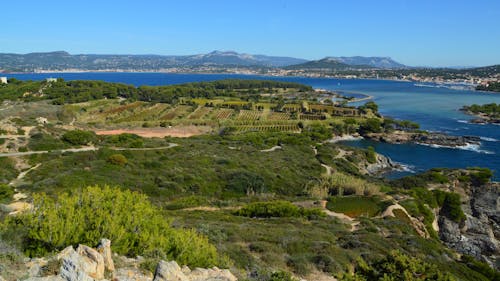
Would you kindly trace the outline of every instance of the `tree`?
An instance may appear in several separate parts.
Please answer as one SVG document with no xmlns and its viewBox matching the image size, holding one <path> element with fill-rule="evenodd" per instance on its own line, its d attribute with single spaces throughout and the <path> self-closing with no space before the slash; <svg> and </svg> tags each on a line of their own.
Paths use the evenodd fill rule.
<svg viewBox="0 0 500 281">
<path fill-rule="evenodd" d="M 90 131 L 76 130 L 72 130 L 74 131 L 69 131 L 63 134 L 62 139 L 63 140 L 71 144 L 76 145 L 85 145 L 91 142 L 95 141 L 96 137 L 95 133 Z"/>
<path fill-rule="evenodd" d="M 121 166 L 123 166 L 127 164 L 128 162 L 127 158 L 124 155 L 120 154 L 112 154 L 114 155 L 109 156 L 107 160 L 110 164 Z"/>
<path fill-rule="evenodd" d="M 382 132 L 382 122 L 377 118 L 370 118 L 365 121 L 365 122 L 361 124 L 359 130 L 362 135 L 370 133 L 378 133 Z"/>
<path fill-rule="evenodd" d="M 368 113 L 367 109 L 371 110 L 371 112 L 375 114 L 378 113 L 378 106 L 375 102 L 371 101 L 368 102 L 358 108 L 364 112 L 364 113 Z"/>
</svg>

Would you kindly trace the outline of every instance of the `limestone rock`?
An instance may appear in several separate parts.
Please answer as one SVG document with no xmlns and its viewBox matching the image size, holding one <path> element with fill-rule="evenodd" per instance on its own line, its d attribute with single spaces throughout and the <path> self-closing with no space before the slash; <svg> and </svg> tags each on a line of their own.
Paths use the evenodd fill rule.
<svg viewBox="0 0 500 281">
<path fill-rule="evenodd" d="M 151 273 L 148 274 L 137 268 L 133 267 L 130 267 L 126 268 L 117 268 L 113 280 L 126 281 L 152 281 L 153 277 Z"/>
<path fill-rule="evenodd" d="M 495 269 L 499 270 L 500 252 L 500 188 L 500 184 L 496 183 L 491 183 L 480 187 L 471 187 L 466 193 L 470 196 L 461 207 L 467 217 L 461 225 L 452 221 L 443 216 L 439 216 L 439 234 L 442 241 L 449 247 L 454 249 L 460 253 L 469 255 L 486 262 Z"/>
<path fill-rule="evenodd" d="M 237 279 L 230 271 L 226 269 L 222 270 L 216 267 L 210 269 L 198 268 L 191 270 L 186 266 L 181 269 L 178 264 L 174 261 L 168 262 L 160 261 L 157 267 L 153 281 L 236 281 Z"/>
<path fill-rule="evenodd" d="M 155 275 L 153 281 L 190 281 L 179 266 L 175 261 L 168 262 L 164 262 L 163 260 L 159 262 L 155 271 Z"/>
<path fill-rule="evenodd" d="M 101 239 L 99 245 L 97 249 L 98 251 L 102 256 L 104 260 L 104 264 L 106 269 L 112 272 L 116 271 L 115 270 L 114 261 L 113 263 L 111 248 L 111 241 L 105 238 Z"/>
<path fill-rule="evenodd" d="M 226 269 L 222 270 L 216 267 L 214 267 L 210 269 L 206 269 L 198 268 L 194 269 L 188 276 L 191 281 L 236 281 L 237 279 L 230 271 Z"/>
<path fill-rule="evenodd" d="M 70 281 L 89 281 L 100 280 L 104 278 L 104 259 L 96 250 L 84 245 L 79 245 L 76 251 L 70 246 L 63 250 L 57 257 L 62 260 L 60 272 L 60 276 L 63 280 Z"/>
<path fill-rule="evenodd" d="M 104 269 L 105 269 L 103 256 L 96 250 L 84 245 L 79 245 L 76 252 L 80 255 L 84 262 L 82 264 L 82 269 L 91 277 L 95 279 L 104 279 Z"/>
</svg>

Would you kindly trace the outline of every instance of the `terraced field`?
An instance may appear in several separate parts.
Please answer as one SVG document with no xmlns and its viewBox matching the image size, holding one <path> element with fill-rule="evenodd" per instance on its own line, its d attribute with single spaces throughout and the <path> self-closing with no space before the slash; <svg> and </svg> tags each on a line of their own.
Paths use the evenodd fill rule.
<svg viewBox="0 0 500 281">
<path fill-rule="evenodd" d="M 207 115 L 211 113 L 213 109 L 212 107 L 207 107 L 201 106 L 199 107 L 186 118 L 191 119 L 202 119 Z"/>
<path fill-rule="evenodd" d="M 285 112 L 270 112 L 268 116 L 267 117 L 268 120 L 279 120 L 281 121 L 286 120 L 290 120 L 291 118 L 290 114 Z"/>
<path fill-rule="evenodd" d="M 240 110 L 240 111 L 237 117 L 235 118 L 238 120 L 259 120 L 261 117 L 263 112 L 251 110 Z"/>
<path fill-rule="evenodd" d="M 177 118 L 181 118 L 185 116 L 192 111 L 192 106 L 180 105 L 175 107 L 170 110 L 159 119 L 164 120 L 172 120 Z"/>
<path fill-rule="evenodd" d="M 299 122 L 321 122 L 326 121 L 330 122 L 353 116 L 359 117 L 357 109 L 335 107 L 328 105 L 301 103 L 287 103 L 282 106 L 283 112 L 278 112 L 271 110 L 277 105 L 269 102 L 259 102 L 252 105 L 247 101 L 243 101 L 215 99 L 197 99 L 181 101 L 185 104 L 177 105 L 172 105 L 164 103 L 132 102 L 128 103 L 118 100 L 102 100 L 72 105 L 66 107 L 75 117 L 77 122 L 89 124 L 117 124 L 121 127 L 136 128 L 142 127 L 147 128 L 155 128 L 169 126 L 208 126 L 214 128 L 231 128 L 232 132 L 239 133 L 252 131 L 271 132 L 281 131 L 286 132 L 300 132 Z M 254 110 L 245 109 L 252 106 Z M 107 125 L 108 129 L 114 128 Z"/>
<path fill-rule="evenodd" d="M 234 112 L 235 111 L 231 109 L 227 109 L 221 108 L 223 109 L 218 109 L 214 110 L 213 114 L 212 115 L 214 119 L 219 120 L 226 120 L 230 118 L 233 114 Z"/>
<path fill-rule="evenodd" d="M 300 132 L 300 129 L 297 124 L 274 124 L 270 125 L 247 125 L 235 126 L 233 130 L 237 133 L 254 132 L 290 132 L 294 133 L 296 132 Z"/>
</svg>

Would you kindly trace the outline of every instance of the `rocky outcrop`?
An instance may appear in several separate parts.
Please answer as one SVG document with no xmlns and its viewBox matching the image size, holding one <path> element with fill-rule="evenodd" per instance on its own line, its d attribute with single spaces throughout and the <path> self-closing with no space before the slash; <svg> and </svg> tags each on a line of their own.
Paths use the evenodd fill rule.
<svg viewBox="0 0 500 281">
<path fill-rule="evenodd" d="M 236 281 L 237 279 L 230 271 L 226 270 L 222 270 L 214 266 L 212 269 L 207 269 L 197 268 L 191 271 L 188 267 L 185 266 L 181 269 L 179 265 L 174 261 L 167 262 L 163 261 L 160 261 L 156 269 L 155 274 L 153 281 L 220 281 Z"/>
<path fill-rule="evenodd" d="M 364 166 L 364 170 L 366 170 L 366 174 L 373 175 L 379 175 L 388 172 L 396 170 L 402 170 L 403 168 L 402 166 L 398 164 L 393 162 L 390 158 L 383 155 L 377 153 L 376 156 L 376 162 L 374 163 L 369 163 L 367 162 L 365 168 Z"/>
<path fill-rule="evenodd" d="M 101 239 L 101 240 L 97 249 L 98 251 L 102 256 L 104 260 L 104 265 L 106 270 L 113 272 L 115 271 L 115 268 L 111 253 L 111 241 L 107 239 Z"/>
<path fill-rule="evenodd" d="M 236 281 L 237 279 L 229 270 L 221 269 L 215 267 L 208 269 L 197 268 L 191 271 L 187 266 L 181 267 L 174 261 L 160 261 L 156 268 L 154 276 L 138 269 L 139 262 L 134 262 L 133 266 L 125 268 L 116 268 L 112 258 L 111 245 L 111 241 L 107 239 L 101 239 L 99 246 L 95 249 L 84 245 L 79 245 L 76 251 L 71 245 L 65 249 L 55 257 L 61 264 L 59 270 L 58 275 L 48 276 L 32 276 L 25 281 L 103 281 L 112 280 L 143 281 Z M 45 264 L 47 264 L 47 260 L 40 260 Z M 35 271 L 35 275 L 40 274 L 40 271 Z"/>
<path fill-rule="evenodd" d="M 413 143 L 449 147 L 461 147 L 469 145 L 480 145 L 480 138 L 472 136 L 452 136 L 440 133 L 426 132 L 417 132 L 399 131 L 395 131 L 391 133 L 371 133 L 364 135 L 365 138 L 377 141 L 395 144 L 408 143 Z"/>
<path fill-rule="evenodd" d="M 475 258 L 486 262 L 498 270 L 500 269 L 500 183 L 491 183 L 484 186 L 476 187 L 472 187 L 463 194 L 469 198 L 463 198 L 463 203 L 462 208 L 467 218 L 461 223 L 454 222 L 441 215 L 438 220 L 440 238 L 447 246 L 456 250 L 457 252 L 475 257 Z"/>
</svg>

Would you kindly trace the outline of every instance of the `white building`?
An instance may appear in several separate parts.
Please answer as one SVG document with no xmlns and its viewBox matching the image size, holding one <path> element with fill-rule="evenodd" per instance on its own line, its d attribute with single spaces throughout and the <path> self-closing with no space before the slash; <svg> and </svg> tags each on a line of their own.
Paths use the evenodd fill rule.
<svg viewBox="0 0 500 281">
<path fill-rule="evenodd" d="M 0 84 L 7 84 L 8 82 L 7 77 L 0 77 Z"/>
<path fill-rule="evenodd" d="M 46 78 L 46 82 L 48 83 L 53 82 L 57 82 L 57 78 Z"/>
</svg>

